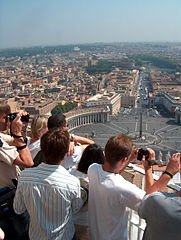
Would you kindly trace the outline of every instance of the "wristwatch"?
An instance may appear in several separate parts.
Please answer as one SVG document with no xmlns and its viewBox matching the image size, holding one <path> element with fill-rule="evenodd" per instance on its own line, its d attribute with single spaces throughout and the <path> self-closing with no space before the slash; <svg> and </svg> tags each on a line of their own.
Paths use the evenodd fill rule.
<svg viewBox="0 0 181 240">
<path fill-rule="evenodd" d="M 165 171 L 161 174 L 167 174 L 167 175 L 171 177 L 169 178 L 173 178 L 173 174 L 169 173 L 171 172 Z"/>
</svg>

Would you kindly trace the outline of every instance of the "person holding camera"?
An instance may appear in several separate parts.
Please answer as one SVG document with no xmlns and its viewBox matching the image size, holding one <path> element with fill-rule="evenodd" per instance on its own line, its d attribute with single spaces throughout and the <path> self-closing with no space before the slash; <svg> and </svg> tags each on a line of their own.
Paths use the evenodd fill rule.
<svg viewBox="0 0 181 240">
<path fill-rule="evenodd" d="M 26 214 L 20 215 L 20 216 L 14 213 L 12 204 L 15 192 L 15 188 L 20 174 L 20 167 L 25 167 L 25 168 L 33 166 L 33 163 L 30 152 L 25 143 L 22 134 L 22 128 L 23 124 L 21 120 L 22 116 L 26 116 L 26 113 L 18 113 L 14 118 L 11 123 L 11 136 L 1 133 L 7 129 L 10 122 L 10 106 L 6 104 L 0 104 L 0 194 L 0 226 L 5 233 L 7 239 L 19 239 L 26 239 L 26 234 L 28 226 L 28 218 Z"/>
<path fill-rule="evenodd" d="M 15 118 L 11 123 L 11 133 L 12 137 L 2 133 L 0 135 L 0 188 L 7 187 L 14 187 L 14 185 L 12 181 L 12 179 L 16 179 L 17 180 L 20 173 L 20 171 L 19 167 L 25 167 L 25 168 L 34 166 L 33 165 L 33 163 L 30 152 L 25 143 L 22 134 L 22 128 L 23 124 L 20 117 L 24 116 L 24 113 L 18 113 Z M 8 115 L 10 114 L 10 109 L 9 105 L 5 104 L 6 105 L 2 104 L 0 106 L 0 132 L 6 131 L 9 123 L 9 119 Z"/>
<path fill-rule="evenodd" d="M 147 194 L 142 201 L 139 208 L 138 212 L 140 217 L 146 220 L 147 225 L 142 239 L 147 240 L 151 239 L 158 240 L 171 240 L 169 239 L 180 240 L 181 238 L 181 230 L 180 226 L 181 222 L 181 190 L 175 193 L 171 193 L 163 192 L 163 189 L 169 181 L 177 172 L 181 171 L 181 153 L 174 153 L 171 157 L 166 169 L 158 180 L 154 182 L 150 168 L 151 168 L 145 160 L 146 169 L 149 173 L 149 185 L 147 189 Z"/>
<path fill-rule="evenodd" d="M 123 134 L 118 134 L 118 135 L 111 137 L 108 141 L 105 147 L 105 160 L 102 165 L 96 163 L 91 165 L 88 170 L 89 186 L 89 191 L 88 212 L 91 236 L 91 239 L 98 240 L 124 240 L 128 239 L 128 232 L 127 228 L 128 220 L 128 214 L 127 207 L 137 211 L 140 204 L 146 192 L 142 190 L 135 185 L 125 180 L 120 174 L 129 163 L 137 158 L 139 150 L 137 149 L 133 149 L 133 144 L 131 138 Z M 155 154 L 152 149 L 148 149 L 149 153 L 148 161 L 155 160 Z M 152 181 L 146 177 L 146 181 Z M 146 184 L 146 188 L 152 184 Z M 150 170 L 148 169 L 146 176 Z"/>
</svg>

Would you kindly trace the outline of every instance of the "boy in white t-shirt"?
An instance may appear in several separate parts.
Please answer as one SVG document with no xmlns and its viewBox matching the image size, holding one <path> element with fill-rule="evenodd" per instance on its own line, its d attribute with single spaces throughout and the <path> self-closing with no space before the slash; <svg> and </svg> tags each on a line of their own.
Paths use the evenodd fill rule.
<svg viewBox="0 0 181 240">
<path fill-rule="evenodd" d="M 129 162 L 137 159 L 138 149 L 133 149 L 133 145 L 130 137 L 123 134 L 119 134 L 119 135 L 111 137 L 108 141 L 105 147 L 105 162 L 101 165 L 96 163 L 91 165 L 88 170 L 89 186 L 89 194 L 88 209 L 90 229 L 91 235 L 91 239 L 98 240 L 124 240 L 128 239 L 127 223 L 128 223 L 128 207 L 134 210 L 138 210 L 139 205 L 141 201 L 145 194 L 146 193 L 135 185 L 125 180 L 119 173 L 127 166 Z M 150 159 L 155 156 L 154 151 L 149 148 L 150 154 Z"/>
</svg>

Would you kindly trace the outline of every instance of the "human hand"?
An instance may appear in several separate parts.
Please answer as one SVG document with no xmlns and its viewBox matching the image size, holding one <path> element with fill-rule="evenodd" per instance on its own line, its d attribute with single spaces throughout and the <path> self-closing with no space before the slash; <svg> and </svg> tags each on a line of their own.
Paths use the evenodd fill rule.
<svg viewBox="0 0 181 240">
<path fill-rule="evenodd" d="M 181 153 L 176 153 L 172 155 L 170 159 L 168 165 L 167 163 L 166 171 L 172 174 L 173 175 L 174 175 L 178 172 L 181 171 Z"/>
<path fill-rule="evenodd" d="M 21 131 L 22 133 L 22 128 L 23 124 L 21 120 L 21 113 L 17 113 L 17 114 L 14 120 L 12 121 L 11 126 L 11 132 L 12 134 L 17 136 L 21 136 L 22 135 Z"/>
<path fill-rule="evenodd" d="M 149 153 L 149 157 L 147 160 L 144 155 L 142 160 L 143 162 L 143 164 L 145 171 L 152 168 L 150 167 L 155 164 L 149 164 L 154 161 L 155 163 L 156 158 L 155 151 L 153 149 L 149 148 L 147 148 L 147 149 Z"/>
<path fill-rule="evenodd" d="M 129 162 L 131 162 L 137 159 L 138 151 L 140 149 L 136 148 L 133 148 L 133 149 L 129 157 Z"/>
<path fill-rule="evenodd" d="M 69 150 L 67 154 L 65 155 L 67 156 L 71 156 L 74 152 L 75 143 L 71 141 L 69 145 Z"/>
</svg>

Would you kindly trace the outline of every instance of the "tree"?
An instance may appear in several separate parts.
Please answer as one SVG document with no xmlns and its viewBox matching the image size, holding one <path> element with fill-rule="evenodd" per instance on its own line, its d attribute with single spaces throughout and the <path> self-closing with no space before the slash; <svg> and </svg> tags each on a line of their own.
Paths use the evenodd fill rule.
<svg viewBox="0 0 181 240">
<path fill-rule="evenodd" d="M 64 104 L 62 105 L 63 104 L 59 104 L 52 109 L 51 113 L 52 115 L 57 114 L 63 113 L 61 114 L 68 112 L 73 109 L 77 107 L 77 104 L 76 103 L 68 102 Z"/>
</svg>

